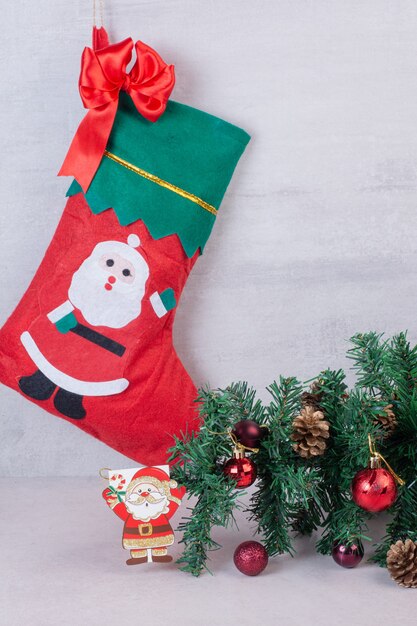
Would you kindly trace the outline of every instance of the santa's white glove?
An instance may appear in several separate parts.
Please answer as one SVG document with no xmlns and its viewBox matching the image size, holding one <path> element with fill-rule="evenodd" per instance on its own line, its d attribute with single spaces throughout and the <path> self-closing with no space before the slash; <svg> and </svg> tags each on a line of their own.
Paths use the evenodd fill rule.
<svg viewBox="0 0 417 626">
<path fill-rule="evenodd" d="M 55 325 L 58 331 L 64 334 L 68 333 L 72 329 L 78 324 L 75 314 L 71 312 L 56 322 L 55 321 Z"/>
<path fill-rule="evenodd" d="M 167 312 L 175 308 L 176 304 L 177 304 L 174 292 L 172 288 L 166 288 L 162 293 L 154 292 L 150 297 L 150 301 L 155 312 L 158 317 L 160 318 L 167 314 Z"/>
</svg>

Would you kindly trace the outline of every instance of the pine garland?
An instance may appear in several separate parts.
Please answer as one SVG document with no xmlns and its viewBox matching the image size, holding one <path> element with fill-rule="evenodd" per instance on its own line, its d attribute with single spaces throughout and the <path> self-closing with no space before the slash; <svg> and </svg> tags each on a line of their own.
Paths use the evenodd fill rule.
<svg viewBox="0 0 417 626">
<path fill-rule="evenodd" d="M 265 407 L 256 397 L 255 391 L 245 383 L 235 383 L 223 390 L 202 390 L 197 401 L 201 420 L 201 430 L 176 439 L 172 451 L 172 477 L 187 488 L 187 496 L 197 500 L 190 514 L 181 521 L 179 529 L 183 534 L 184 552 L 179 561 L 182 569 L 197 576 L 206 568 L 210 551 L 221 547 L 211 537 L 212 527 L 233 525 L 235 509 L 244 506 L 238 498 L 243 494 L 234 488 L 233 481 L 223 475 L 223 463 L 231 456 L 232 442 L 227 433 L 241 419 L 250 419 L 268 428 L 267 435 L 262 441 L 258 453 L 253 457 L 258 469 L 258 480 L 246 511 L 269 554 L 294 553 L 292 538 L 294 531 L 305 535 L 321 528 L 321 536 L 317 543 L 317 551 L 329 555 L 335 542 L 347 544 L 362 540 L 369 540 L 367 522 L 371 515 L 357 506 L 351 498 L 351 482 L 357 471 L 367 466 L 369 458 L 369 434 L 379 450 L 405 482 L 390 512 L 392 516 L 386 530 L 386 535 L 377 547 L 373 560 L 385 567 L 387 551 L 395 541 L 410 539 L 417 543 L 417 347 L 411 347 L 404 332 L 387 341 L 382 335 L 372 332 L 353 336 L 348 354 L 357 376 L 357 381 L 353 389 L 347 390 L 344 371 L 323 370 L 309 389 L 293 377 L 282 377 L 267 388 L 272 400 Z M 330 433 L 325 446 L 303 459 L 294 445 L 294 420 L 308 406 L 320 411 Z M 388 434 L 381 417 L 388 414 L 391 421 Z"/>
</svg>

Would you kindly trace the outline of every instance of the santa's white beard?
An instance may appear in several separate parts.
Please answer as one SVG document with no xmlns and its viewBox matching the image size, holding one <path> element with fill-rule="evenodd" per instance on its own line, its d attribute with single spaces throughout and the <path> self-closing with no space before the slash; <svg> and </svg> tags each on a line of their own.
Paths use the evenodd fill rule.
<svg viewBox="0 0 417 626">
<path fill-rule="evenodd" d="M 157 519 L 160 515 L 168 512 L 168 500 L 166 496 L 162 496 L 160 501 L 153 503 L 149 502 L 146 498 L 142 503 L 137 503 L 127 500 L 125 502 L 126 510 L 132 515 L 134 519 L 146 522 L 152 519 Z"/>
<path fill-rule="evenodd" d="M 110 274 L 100 267 L 97 258 L 90 256 L 82 264 L 78 270 L 74 273 L 68 294 L 69 299 L 74 306 L 79 309 L 88 323 L 94 326 L 106 326 L 112 328 L 122 328 L 139 316 L 141 309 L 141 301 L 145 292 L 145 285 L 149 274 L 145 262 L 143 276 L 137 271 L 134 282 L 130 284 L 123 283 L 119 280 L 113 285 L 111 290 L 106 290 L 104 287 Z"/>
</svg>

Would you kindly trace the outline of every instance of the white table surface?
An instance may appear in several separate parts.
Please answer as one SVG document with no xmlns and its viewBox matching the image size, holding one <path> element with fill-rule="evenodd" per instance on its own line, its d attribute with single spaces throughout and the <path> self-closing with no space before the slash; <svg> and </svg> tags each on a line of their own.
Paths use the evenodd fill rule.
<svg viewBox="0 0 417 626">
<path fill-rule="evenodd" d="M 314 554 L 313 539 L 296 540 L 297 557 L 282 556 L 272 559 L 264 573 L 256 577 L 246 577 L 236 570 L 232 560 L 233 552 L 238 543 L 253 537 L 245 518 L 238 514 L 239 532 L 217 529 L 213 535 L 223 544 L 222 550 L 213 553 L 210 565 L 214 575 L 206 574 L 197 579 L 178 570 L 175 564 L 152 564 L 129 567 L 124 564 L 129 553 L 121 548 L 122 521 L 112 514 L 101 497 L 103 482 L 98 478 L 62 478 L 1 479 L 0 539 L 1 543 L 0 625 L 5 626 L 124 626 L 130 624 L 185 626 L 302 626 L 307 623 L 322 626 L 369 626 L 409 626 L 416 624 L 417 592 L 401 588 L 391 581 L 385 569 L 364 562 L 354 570 L 346 570 L 336 565 L 331 558 Z M 181 546 L 175 545 L 170 552 L 179 556 Z M 178 523 L 179 513 L 173 523 Z"/>
</svg>

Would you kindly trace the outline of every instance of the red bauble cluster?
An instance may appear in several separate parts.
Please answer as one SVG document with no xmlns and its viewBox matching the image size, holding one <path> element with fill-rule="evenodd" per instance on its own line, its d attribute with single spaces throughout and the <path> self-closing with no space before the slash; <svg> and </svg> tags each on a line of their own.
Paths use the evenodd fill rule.
<svg viewBox="0 0 417 626">
<path fill-rule="evenodd" d="M 362 560 L 364 553 L 364 549 L 361 541 L 357 540 L 356 542 L 349 544 L 342 544 L 335 542 L 332 549 L 332 557 L 337 564 L 345 568 L 352 568 L 357 566 Z"/>
<path fill-rule="evenodd" d="M 368 468 L 360 470 L 355 476 L 352 483 L 352 494 L 354 502 L 359 506 L 365 510 L 373 513 L 382 511 L 390 507 L 395 502 L 397 495 L 397 488 L 395 480 L 392 474 L 387 469 L 380 467 L 375 468 Z"/>
<path fill-rule="evenodd" d="M 251 448 L 258 448 L 262 439 L 263 439 L 266 434 L 268 429 L 259 425 L 259 424 L 252 420 L 245 419 L 236 423 L 231 433 L 236 437 L 237 441 L 246 447 Z"/>
<path fill-rule="evenodd" d="M 252 459 L 245 456 L 245 448 L 254 449 L 258 448 L 262 439 L 268 431 L 252 420 L 245 419 L 240 421 L 236 424 L 231 432 L 232 439 L 236 443 L 233 453 L 233 458 L 229 459 L 225 464 L 223 470 L 226 476 L 234 479 L 236 483 L 236 488 L 241 489 L 248 487 L 255 482 L 257 475 L 257 470 L 256 465 Z"/>
<path fill-rule="evenodd" d="M 268 555 L 266 550 L 261 543 L 254 541 L 245 541 L 237 547 L 234 553 L 234 563 L 238 570 L 244 574 L 250 576 L 255 576 L 259 574 L 264 570 L 268 563 Z"/>
<path fill-rule="evenodd" d="M 223 470 L 225 476 L 232 478 L 236 481 L 235 487 L 238 489 L 242 489 L 251 485 L 255 482 L 257 474 L 256 464 L 251 459 L 246 457 L 238 451 L 236 451 L 233 458 L 229 459 L 225 464 Z"/>
</svg>

